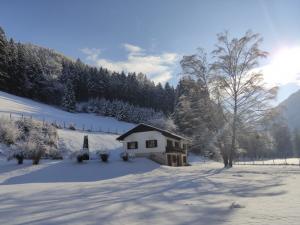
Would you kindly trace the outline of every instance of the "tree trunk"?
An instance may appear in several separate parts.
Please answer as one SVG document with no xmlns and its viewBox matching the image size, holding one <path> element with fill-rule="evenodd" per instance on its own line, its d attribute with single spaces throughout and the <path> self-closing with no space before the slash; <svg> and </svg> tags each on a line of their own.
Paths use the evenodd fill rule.
<svg viewBox="0 0 300 225">
<path fill-rule="evenodd" d="M 229 162 L 228 161 L 228 157 L 225 153 L 222 157 L 223 157 L 224 167 L 228 167 Z"/>
<path fill-rule="evenodd" d="M 227 166 L 232 167 L 233 165 L 233 159 L 236 149 L 236 129 L 237 123 L 236 125 L 237 119 L 237 97 L 235 97 L 234 116 L 233 114 L 232 134 L 232 139 L 231 148 L 229 154 L 229 165 Z"/>
</svg>

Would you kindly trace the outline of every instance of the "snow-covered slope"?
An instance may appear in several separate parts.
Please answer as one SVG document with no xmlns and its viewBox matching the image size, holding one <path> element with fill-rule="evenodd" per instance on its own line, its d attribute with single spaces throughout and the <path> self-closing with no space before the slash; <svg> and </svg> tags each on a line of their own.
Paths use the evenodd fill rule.
<svg viewBox="0 0 300 225">
<path fill-rule="evenodd" d="M 108 117 L 104 117 L 91 114 L 83 113 L 70 113 L 59 109 L 52 106 L 34 101 L 26 98 L 20 97 L 0 91 L 0 114 L 9 116 L 10 112 L 14 116 L 19 116 L 23 115 L 27 117 L 32 117 L 38 120 L 44 120 L 50 122 L 55 122 L 63 127 L 64 122 L 67 128 L 69 124 L 74 124 L 77 129 L 81 129 L 84 127 L 85 130 L 89 129 L 94 131 L 113 132 L 122 133 L 126 131 L 134 126 L 133 124 L 119 121 L 113 118 Z"/>
<path fill-rule="evenodd" d="M 58 129 L 59 141 L 59 148 L 64 154 L 65 155 L 69 155 L 71 151 L 76 151 L 81 149 L 83 144 L 84 135 L 88 135 L 89 145 L 90 152 L 92 153 L 93 158 L 97 150 L 103 150 L 108 151 L 115 150 L 120 150 L 121 148 L 121 143 L 115 140 L 118 136 L 119 135 L 105 133 L 93 132 L 75 131 L 63 129 Z M 114 153 L 117 154 L 120 152 L 118 151 Z"/>
<path fill-rule="evenodd" d="M 288 123 L 289 127 L 293 129 L 296 128 L 300 129 L 300 90 L 291 95 L 278 106 L 278 107 L 282 109 L 283 116 L 285 117 Z"/>
<path fill-rule="evenodd" d="M 12 117 L 21 117 L 19 116 L 31 117 L 37 120 L 43 121 L 54 122 L 63 126 L 65 124 L 66 128 L 70 124 L 76 125 L 76 131 L 64 129 L 58 129 L 59 141 L 59 147 L 63 152 L 68 153 L 72 151 L 76 151 L 82 148 L 84 134 L 89 136 L 89 145 L 91 152 L 98 150 L 115 150 L 120 148 L 121 144 L 116 139 L 118 135 L 116 134 L 111 134 L 111 132 L 121 134 L 134 126 L 134 124 L 119 121 L 113 118 L 84 113 L 70 113 L 51 106 L 21 97 L 16 96 L 0 91 L 0 116 L 8 116 L 12 113 Z M 87 132 L 86 129 L 92 130 L 94 132 Z M 0 151 L 6 152 L 0 147 Z"/>
</svg>

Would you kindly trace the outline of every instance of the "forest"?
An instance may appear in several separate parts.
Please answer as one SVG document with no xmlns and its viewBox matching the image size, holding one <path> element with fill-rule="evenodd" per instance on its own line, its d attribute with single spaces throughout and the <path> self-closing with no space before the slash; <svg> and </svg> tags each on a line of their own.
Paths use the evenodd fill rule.
<svg viewBox="0 0 300 225">
<path fill-rule="evenodd" d="M 3 30 L 0 27 L 0 89 L 13 94 L 26 97 L 46 103 L 59 106 L 69 111 L 75 110 L 76 103 L 88 101 L 92 99 L 99 99 L 103 98 L 110 101 L 117 100 L 139 107 L 150 108 L 158 112 L 163 112 L 166 116 L 174 111 L 175 89 L 167 82 L 163 87 L 160 83 L 156 84 L 150 80 L 143 73 L 119 73 L 108 70 L 104 68 L 96 68 L 83 63 L 80 59 L 74 60 L 56 52 L 56 51 L 31 44 L 16 43 L 13 39 L 7 39 Z"/>
</svg>

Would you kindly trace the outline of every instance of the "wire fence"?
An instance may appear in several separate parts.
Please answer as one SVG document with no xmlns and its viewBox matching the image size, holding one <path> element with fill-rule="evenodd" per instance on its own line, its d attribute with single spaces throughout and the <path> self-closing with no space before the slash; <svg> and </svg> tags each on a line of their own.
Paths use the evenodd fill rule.
<svg viewBox="0 0 300 225">
<path fill-rule="evenodd" d="M 10 118 L 9 119 L 13 120 L 18 119 L 28 119 L 41 121 L 43 124 L 50 124 L 59 129 L 65 129 L 82 131 L 87 132 L 98 132 L 111 134 L 120 135 L 126 132 L 128 130 L 117 128 L 116 126 L 115 128 L 111 127 L 104 127 L 99 125 L 93 124 L 85 124 L 83 123 L 77 124 L 74 122 L 67 121 L 61 120 L 54 120 L 49 118 L 38 116 L 28 115 L 20 113 L 6 113 L 6 116 Z M 2 117 L 5 115 L 3 113 Z"/>
</svg>

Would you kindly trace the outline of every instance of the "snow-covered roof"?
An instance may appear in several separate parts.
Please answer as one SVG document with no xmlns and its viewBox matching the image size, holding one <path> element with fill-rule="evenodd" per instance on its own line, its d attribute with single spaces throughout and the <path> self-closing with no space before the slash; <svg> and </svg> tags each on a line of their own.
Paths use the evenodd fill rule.
<svg viewBox="0 0 300 225">
<path fill-rule="evenodd" d="M 133 133 L 143 132 L 152 131 L 157 131 L 161 133 L 163 135 L 167 137 L 172 138 L 178 140 L 187 140 L 186 138 L 179 135 L 173 133 L 169 131 L 158 128 L 150 125 L 141 123 L 142 124 L 139 124 L 135 127 L 118 137 L 117 140 L 121 141 L 125 139 L 128 136 Z"/>
</svg>

